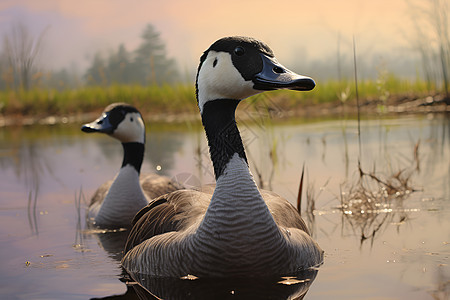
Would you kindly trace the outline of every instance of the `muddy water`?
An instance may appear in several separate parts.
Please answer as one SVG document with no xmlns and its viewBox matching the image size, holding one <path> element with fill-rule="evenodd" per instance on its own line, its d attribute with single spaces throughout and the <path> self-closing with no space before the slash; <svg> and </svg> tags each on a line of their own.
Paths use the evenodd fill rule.
<svg viewBox="0 0 450 300">
<path fill-rule="evenodd" d="M 212 297 L 211 293 L 222 291 L 227 298 L 237 298 L 239 293 L 263 298 L 283 299 L 309 289 L 304 299 L 448 299 L 450 292 L 449 254 L 450 250 L 450 120 L 440 115 L 362 121 L 359 147 L 356 121 L 318 121 L 311 123 L 277 125 L 264 123 L 248 124 L 244 121 L 239 122 L 252 171 L 259 185 L 273 190 L 295 203 L 303 163 L 305 167 L 304 190 L 302 204 L 303 213 L 315 237 L 326 253 L 325 262 L 316 275 L 306 274 L 309 284 L 302 286 L 297 283 L 279 291 L 280 284 L 271 285 L 260 282 L 216 287 L 214 282 L 198 283 L 195 290 L 197 299 Z M 105 233 L 86 230 L 84 222 L 84 212 L 88 199 L 99 185 L 114 176 L 121 164 L 121 148 L 115 140 L 101 135 L 89 135 L 79 132 L 78 125 L 51 127 L 1 128 L 0 133 L 0 262 L 2 270 L 0 281 L 0 299 L 87 299 L 126 294 L 125 299 L 137 299 L 136 291 L 119 280 L 121 273 L 119 262 L 121 245 L 126 232 Z M 203 132 L 199 130 L 149 130 L 143 171 L 160 173 L 177 178 L 189 187 L 212 182 L 212 169 Z M 400 172 L 399 177 L 403 185 L 391 195 L 384 183 L 397 184 L 393 176 Z M 182 294 L 193 286 L 158 283 Z M 374 175 L 379 181 L 367 176 L 359 178 L 358 159 L 363 171 Z"/>
</svg>

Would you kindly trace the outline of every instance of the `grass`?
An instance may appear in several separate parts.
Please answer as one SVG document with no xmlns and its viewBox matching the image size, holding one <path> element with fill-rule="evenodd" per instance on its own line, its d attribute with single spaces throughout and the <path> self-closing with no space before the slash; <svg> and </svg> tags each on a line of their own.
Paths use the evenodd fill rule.
<svg viewBox="0 0 450 300">
<path fill-rule="evenodd" d="M 155 111 L 159 113 L 166 112 L 176 113 L 196 110 L 196 103 L 194 99 L 195 91 L 194 87 L 179 85 L 148 86 L 130 85 L 114 85 L 105 87 L 97 86 L 91 86 L 73 90 L 64 90 L 60 91 L 43 89 L 0 91 L 0 112 L 4 115 L 21 115 L 23 116 L 34 115 L 46 116 L 51 115 L 62 115 L 82 113 L 100 110 L 109 104 L 115 102 L 126 102 L 135 105 L 143 112 L 148 112 Z"/>
<path fill-rule="evenodd" d="M 135 105 L 145 114 L 159 114 L 198 113 L 195 97 L 195 89 L 193 84 L 178 84 L 176 85 L 149 86 L 129 85 L 91 86 L 70 90 L 41 89 L 0 91 L 0 114 L 4 116 L 35 116 L 40 117 L 52 115 L 71 115 L 102 110 L 107 105 L 114 102 L 125 102 Z M 314 90 L 310 92 L 297 93 L 290 91 L 273 91 L 267 94 L 283 109 L 294 109 L 306 104 L 310 105 L 343 101 L 342 93 L 346 91 L 354 91 L 354 83 L 350 80 L 330 80 L 319 82 Z M 380 80 L 367 80 L 358 82 L 359 95 L 361 99 L 383 99 L 387 94 L 391 96 L 408 95 L 420 96 L 428 95 L 434 91 L 428 91 L 426 81 L 410 81 L 398 78 L 393 75 L 389 75 Z M 355 96 L 351 92 L 345 95 L 345 100 L 353 101 Z"/>
<path fill-rule="evenodd" d="M 380 99 L 386 94 L 386 90 L 392 96 L 416 95 L 419 96 L 426 95 L 433 91 L 427 90 L 427 85 L 425 81 L 414 81 L 404 80 L 394 76 L 395 75 L 390 75 L 384 80 L 364 80 L 358 81 L 358 92 L 361 99 Z M 298 105 L 298 100 L 305 100 L 311 104 L 317 104 L 333 102 L 340 100 L 342 101 L 341 93 L 347 90 L 349 94 L 345 97 L 348 101 L 352 101 L 356 98 L 355 91 L 355 84 L 353 80 L 343 80 L 339 81 L 335 80 L 330 80 L 322 82 L 318 82 L 316 87 L 313 91 L 306 93 L 286 93 L 286 91 L 277 91 L 272 93 L 277 94 L 285 100 L 287 105 L 294 106 Z"/>
</svg>

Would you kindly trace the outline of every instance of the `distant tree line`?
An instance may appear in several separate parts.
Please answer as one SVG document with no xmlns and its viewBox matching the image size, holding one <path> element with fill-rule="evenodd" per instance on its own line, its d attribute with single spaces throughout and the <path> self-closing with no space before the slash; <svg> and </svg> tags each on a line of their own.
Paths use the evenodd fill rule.
<svg viewBox="0 0 450 300">
<path fill-rule="evenodd" d="M 12 28 L 10 33 L 4 36 L 2 46 L 0 50 L 0 89 L 28 89 L 32 87 L 47 87 L 61 89 L 78 87 L 85 84 L 90 85 L 131 84 L 149 85 L 167 83 L 174 83 L 180 79 L 175 60 L 168 57 L 166 47 L 159 34 L 151 23 L 146 26 L 141 35 L 141 42 L 137 49 L 129 52 L 122 43 L 115 51 L 111 51 L 108 55 L 103 55 L 98 51 L 94 56 L 84 75 L 79 75 L 74 68 L 69 69 L 65 68 L 58 71 L 49 71 L 38 65 L 38 55 L 41 50 L 41 45 L 45 30 L 36 38 L 30 34 L 29 29 L 22 24 L 15 24 Z"/>
<path fill-rule="evenodd" d="M 116 83 L 127 84 L 136 84 L 147 85 L 167 83 L 172 83 L 178 80 L 178 74 L 174 60 L 167 57 L 167 52 L 164 44 L 160 37 L 160 35 L 150 23 L 144 30 L 141 36 L 142 41 L 138 48 L 133 51 L 129 52 L 123 44 L 119 45 L 116 51 L 112 52 L 106 57 L 102 56 L 100 53 L 96 53 L 90 66 L 87 70 L 84 78 L 89 85 L 108 85 Z"/>
<path fill-rule="evenodd" d="M 141 33 L 141 42 L 136 49 L 129 50 L 122 44 L 107 54 L 99 52 L 93 55 L 91 62 L 84 74 L 77 72 L 75 68 L 64 69 L 57 71 L 48 71 L 38 65 L 38 55 L 41 51 L 42 39 L 46 30 L 36 37 L 30 34 L 26 27 L 20 24 L 16 24 L 9 34 L 5 35 L 0 46 L 0 90 L 11 89 L 27 89 L 31 87 L 39 87 L 64 89 L 90 85 L 134 84 L 147 85 L 178 82 L 180 78 L 175 61 L 167 55 L 166 47 L 159 34 L 151 24 L 147 25 Z M 399 56 L 391 58 L 392 62 L 372 61 L 366 57 L 365 61 L 358 61 L 358 67 L 372 72 L 365 77 L 379 76 L 380 71 L 375 66 L 385 68 L 390 67 L 397 70 L 406 70 L 411 76 L 423 78 L 428 82 L 430 92 L 437 86 L 450 100 L 450 41 L 449 6 L 448 0 L 408 0 L 415 30 L 414 35 L 410 37 L 411 47 L 420 57 L 421 64 L 419 73 L 412 63 Z M 341 80 L 350 77 L 353 71 L 351 53 L 344 54 L 339 51 L 339 37 L 337 58 L 318 61 L 303 62 L 299 69 L 306 71 L 315 76 L 322 74 Z M 332 70 L 336 64 L 336 72 Z"/>
</svg>

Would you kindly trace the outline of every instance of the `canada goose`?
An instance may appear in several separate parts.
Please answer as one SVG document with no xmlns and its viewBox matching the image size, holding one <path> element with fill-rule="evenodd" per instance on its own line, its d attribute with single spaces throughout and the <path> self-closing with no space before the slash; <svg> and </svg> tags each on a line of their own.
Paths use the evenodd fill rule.
<svg viewBox="0 0 450 300">
<path fill-rule="evenodd" d="M 235 110 L 241 100 L 266 90 L 285 89 L 304 91 L 313 89 L 316 83 L 310 78 L 299 75 L 289 70 L 277 62 L 271 49 L 263 42 L 248 37 L 226 37 L 215 42 L 201 56 L 196 79 L 196 95 L 215 173 L 216 183 L 214 191 L 180 190 L 157 198 L 136 215 L 125 248 L 122 264 L 129 273 L 142 273 L 163 277 L 178 277 L 190 274 L 201 277 L 236 277 L 286 275 L 321 264 L 323 259 L 323 251 L 311 237 L 305 223 L 295 208 L 285 199 L 272 192 L 259 190 L 250 171 L 240 134 L 235 121 Z"/>
<path fill-rule="evenodd" d="M 153 174 L 140 175 L 141 166 L 143 161 L 145 146 L 145 126 L 140 112 L 134 107 L 125 103 L 113 103 L 105 108 L 101 116 L 96 120 L 82 126 L 81 130 L 88 133 L 95 132 L 104 133 L 122 142 L 124 153 L 121 169 L 114 179 L 105 183 L 97 189 L 92 198 L 89 206 L 87 215 L 88 223 L 103 228 L 131 227 L 131 222 L 138 211 L 148 204 L 150 200 L 158 196 L 177 190 L 181 187 L 166 177 Z"/>
</svg>

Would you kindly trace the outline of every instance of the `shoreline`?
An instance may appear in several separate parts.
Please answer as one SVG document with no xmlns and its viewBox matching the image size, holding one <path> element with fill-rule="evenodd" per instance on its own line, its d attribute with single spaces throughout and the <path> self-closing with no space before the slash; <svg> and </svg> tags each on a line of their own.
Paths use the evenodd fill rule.
<svg viewBox="0 0 450 300">
<path fill-rule="evenodd" d="M 366 116 L 409 114 L 450 113 L 449 99 L 439 95 L 420 98 L 392 98 L 385 102 L 375 99 L 364 99 L 359 106 L 359 111 L 361 115 Z M 336 101 L 327 103 L 299 105 L 293 109 L 287 109 L 276 107 L 266 107 L 247 110 L 237 110 L 238 119 L 251 119 L 254 114 L 262 114 L 274 120 L 286 120 L 300 118 L 311 119 L 311 118 L 352 116 L 356 117 L 358 113 L 358 109 L 355 100 L 345 104 Z M 50 125 L 84 123 L 97 118 L 99 114 L 99 110 L 80 114 L 57 116 L 53 115 L 32 117 L 27 115 L 22 115 L 8 116 L 0 115 L 0 128 L 11 127 L 41 125 Z M 191 112 L 187 113 L 174 113 L 144 114 L 144 119 L 152 123 L 171 124 L 179 124 L 189 122 L 196 122 L 200 121 L 200 116 L 198 112 Z"/>
</svg>

